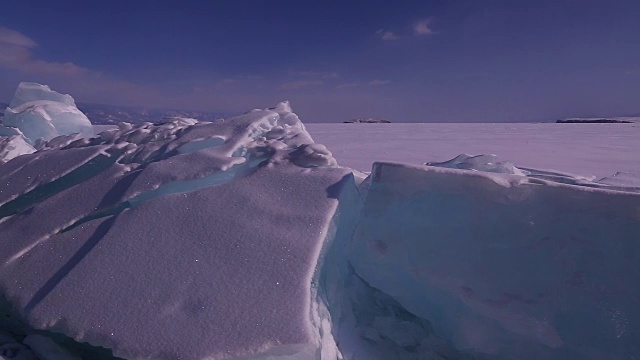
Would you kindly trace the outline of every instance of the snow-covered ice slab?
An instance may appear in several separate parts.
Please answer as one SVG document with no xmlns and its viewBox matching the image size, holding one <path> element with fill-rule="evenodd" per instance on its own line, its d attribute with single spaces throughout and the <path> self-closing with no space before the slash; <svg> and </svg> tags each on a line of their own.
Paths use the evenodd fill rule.
<svg viewBox="0 0 640 360">
<path fill-rule="evenodd" d="M 202 123 L 178 118 L 161 125 L 122 125 L 117 129 L 101 133 L 99 138 L 48 143 L 39 152 L 14 159 L 0 166 L 0 176 L 14 184 L 3 190 L 4 203 L 0 204 L 0 288 L 32 328 L 62 333 L 78 341 L 111 349 L 114 355 L 129 359 L 241 359 L 256 358 L 283 359 L 335 359 L 338 355 L 317 298 L 316 272 L 330 225 L 339 203 L 332 189 L 351 171 L 337 167 L 331 153 L 313 141 L 286 102 L 273 109 L 253 111 L 222 123 Z M 63 163 L 72 156 L 75 168 Z M 47 167 L 56 163 L 64 165 L 57 168 Z"/>
<path fill-rule="evenodd" d="M 640 337 L 640 194 L 593 187 L 570 185 L 519 175 L 491 173 L 425 166 L 413 166 L 389 163 L 375 163 L 371 183 L 350 249 L 350 259 L 356 273 L 372 286 L 389 295 L 411 313 L 430 322 L 436 334 L 464 353 L 511 359 L 628 359 L 638 356 Z"/>
<path fill-rule="evenodd" d="M 76 106 L 74 100 L 70 95 L 60 94 L 52 90 L 48 86 L 35 83 L 21 82 L 18 87 L 14 97 L 4 112 L 3 126 L 4 130 L 0 129 L 0 135 L 13 129 L 19 129 L 33 146 L 39 138 L 46 141 L 58 136 L 77 133 L 87 137 L 93 136 L 93 129 L 89 120 Z"/>
</svg>

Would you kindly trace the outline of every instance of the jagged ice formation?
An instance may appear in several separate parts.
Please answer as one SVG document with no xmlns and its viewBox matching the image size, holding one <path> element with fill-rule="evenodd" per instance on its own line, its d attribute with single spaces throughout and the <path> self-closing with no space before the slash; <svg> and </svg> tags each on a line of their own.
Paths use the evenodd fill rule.
<svg viewBox="0 0 640 360">
<path fill-rule="evenodd" d="M 286 102 L 272 108 L 213 123 L 177 118 L 158 125 L 124 123 L 93 138 L 69 134 L 40 143 L 36 152 L 14 157 L 0 167 L 0 290 L 5 299 L 0 299 L 0 357 L 16 359 L 126 358 L 141 359 L 517 359 L 626 359 L 639 355 L 639 272 L 640 196 L 634 182 L 622 175 L 600 182 L 567 174 L 519 168 L 492 155 L 462 155 L 448 162 L 419 165 L 376 163 L 369 177 L 338 165 L 329 150 L 314 141 Z"/>
</svg>

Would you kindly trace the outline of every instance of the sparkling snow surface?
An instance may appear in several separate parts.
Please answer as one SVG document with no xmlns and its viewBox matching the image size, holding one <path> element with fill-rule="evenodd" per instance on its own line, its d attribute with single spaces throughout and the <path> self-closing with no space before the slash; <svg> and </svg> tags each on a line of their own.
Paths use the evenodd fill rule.
<svg viewBox="0 0 640 360">
<path fill-rule="evenodd" d="M 77 135 L 60 136 L 38 146 L 39 152 L 16 157 L 0 166 L 0 344 L 0 358 L 30 360 L 111 359 L 113 355 L 130 359 L 300 360 L 543 359 L 627 359 L 640 357 L 640 177 L 640 134 L 635 124 L 302 124 L 285 102 L 272 109 L 255 111 L 214 124 L 179 117 L 160 125 L 123 123 L 90 139 Z M 372 173 L 368 178 L 346 167 Z"/>
</svg>

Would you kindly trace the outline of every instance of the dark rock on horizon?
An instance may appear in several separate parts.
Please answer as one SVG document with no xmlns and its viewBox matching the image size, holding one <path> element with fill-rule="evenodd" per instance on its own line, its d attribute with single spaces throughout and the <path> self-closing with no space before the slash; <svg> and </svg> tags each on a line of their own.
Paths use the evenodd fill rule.
<svg viewBox="0 0 640 360">
<path fill-rule="evenodd" d="M 391 123 L 390 121 L 386 120 L 371 118 L 356 118 L 351 120 L 345 121 L 342 123 Z"/>
</svg>

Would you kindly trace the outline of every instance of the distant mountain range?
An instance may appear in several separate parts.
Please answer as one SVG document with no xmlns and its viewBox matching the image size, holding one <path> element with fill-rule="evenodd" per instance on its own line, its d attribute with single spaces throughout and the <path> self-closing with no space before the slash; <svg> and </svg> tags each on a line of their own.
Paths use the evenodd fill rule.
<svg viewBox="0 0 640 360">
<path fill-rule="evenodd" d="M 122 122 L 136 123 L 149 122 L 154 123 L 161 122 L 164 118 L 181 117 L 193 118 L 204 121 L 212 121 L 227 117 L 233 114 L 169 109 L 154 109 L 138 107 L 131 107 L 96 104 L 78 103 L 77 106 L 89 119 L 93 124 L 100 125 L 110 125 Z M 0 120 L 5 108 L 9 105 L 6 103 L 0 103 Z"/>
</svg>

